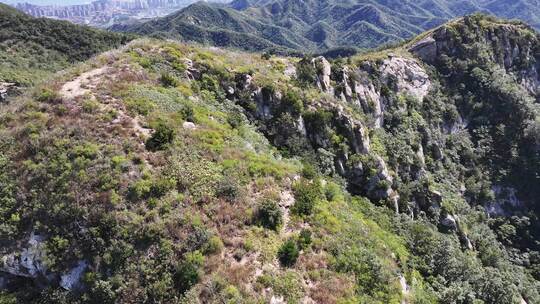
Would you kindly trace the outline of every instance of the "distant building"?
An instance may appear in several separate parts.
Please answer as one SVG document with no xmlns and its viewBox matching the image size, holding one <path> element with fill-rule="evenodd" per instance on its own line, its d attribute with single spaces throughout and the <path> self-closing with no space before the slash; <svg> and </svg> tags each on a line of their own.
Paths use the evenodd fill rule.
<svg viewBox="0 0 540 304">
<path fill-rule="evenodd" d="M 16 8 L 26 13 L 35 17 L 43 17 L 67 20 L 75 23 L 84 24 L 88 24 L 96 26 L 104 26 L 111 25 L 114 21 L 114 16 L 131 16 L 135 18 L 157 17 L 171 13 L 176 10 L 195 2 L 195 0 L 96 0 L 88 4 L 63 6 L 55 5 L 36 5 L 28 3 L 19 3 L 15 5 Z"/>
</svg>

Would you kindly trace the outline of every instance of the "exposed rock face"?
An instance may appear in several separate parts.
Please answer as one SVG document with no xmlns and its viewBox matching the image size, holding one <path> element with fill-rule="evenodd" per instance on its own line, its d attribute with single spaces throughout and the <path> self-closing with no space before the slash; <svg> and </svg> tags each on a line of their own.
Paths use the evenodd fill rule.
<svg viewBox="0 0 540 304">
<path fill-rule="evenodd" d="M 495 62 L 507 71 L 517 77 L 525 89 L 530 93 L 536 96 L 540 96 L 540 53 L 532 47 L 534 44 L 532 40 L 524 41 L 514 38 L 522 35 L 518 32 L 523 30 L 523 25 L 500 25 L 497 30 L 476 28 L 474 33 L 483 45 L 489 46 L 490 61 Z M 447 25 L 436 30 L 410 47 L 409 50 L 425 62 L 431 64 L 436 64 L 439 59 L 444 55 L 456 57 L 467 56 L 466 54 L 460 54 L 460 48 L 461 44 L 454 29 L 449 28 L 453 25 Z M 474 22 L 470 17 L 464 17 L 463 22 L 468 25 Z M 532 39 L 539 39 L 538 36 Z M 474 25 L 469 28 L 475 28 Z"/>
<path fill-rule="evenodd" d="M 445 227 L 452 230 L 457 230 L 458 225 L 457 222 L 456 218 L 452 215 L 450 214 L 446 214 L 445 216 L 441 218 L 440 223 Z"/>
<path fill-rule="evenodd" d="M 373 118 L 372 128 L 379 128 L 383 126 L 384 118 L 385 99 L 373 82 L 367 75 L 376 72 L 381 75 L 379 80 L 398 94 L 402 94 L 409 95 L 421 101 L 427 94 L 432 85 L 426 72 L 416 60 L 408 58 L 391 56 L 387 59 L 378 67 L 374 67 L 372 64 L 366 63 L 357 71 L 352 71 L 348 68 L 344 68 L 341 77 L 340 85 L 341 90 L 335 89 L 336 94 L 343 100 L 359 107 L 367 114 L 371 115 Z M 333 90 L 323 90 L 330 93 Z M 320 89 L 325 86 L 319 85 Z"/>
<path fill-rule="evenodd" d="M 402 295 L 407 296 L 410 292 L 410 287 L 407 283 L 406 279 L 401 273 L 399 276 L 399 280 L 401 288 L 401 291 Z M 400 302 L 403 304 L 405 304 L 410 303 L 405 299 L 404 299 Z"/>
<path fill-rule="evenodd" d="M 237 89 L 242 90 L 248 90 L 252 85 L 253 78 L 251 75 L 247 74 L 240 74 L 236 76 Z"/>
<path fill-rule="evenodd" d="M 183 123 L 183 128 L 187 130 L 193 130 L 197 128 L 195 124 L 192 122 L 187 122 L 187 121 Z"/>
<path fill-rule="evenodd" d="M 375 197 L 378 197 L 382 199 L 389 199 L 393 203 L 393 207 L 396 213 L 399 213 L 399 207 L 398 203 L 399 197 L 398 193 L 392 189 L 392 185 L 394 180 L 389 171 L 385 161 L 379 156 L 377 156 L 377 164 L 378 172 L 373 179 L 369 182 L 369 190 L 373 192 Z M 380 182 L 384 182 L 388 185 L 387 188 L 378 189 Z"/>
<path fill-rule="evenodd" d="M 468 250 L 474 250 L 473 245 L 470 239 L 464 229 L 460 221 L 460 218 L 456 215 L 448 214 L 442 216 L 441 214 L 440 224 L 450 231 L 456 232 L 463 247 Z"/>
<path fill-rule="evenodd" d="M 431 86 L 431 83 L 429 77 L 424 69 L 420 66 L 416 60 L 402 57 L 391 57 L 384 61 L 380 69 L 383 80 L 390 84 L 391 79 L 395 79 L 395 85 L 398 93 L 402 94 L 406 94 L 414 97 L 420 101 L 422 101 L 427 94 Z"/>
<path fill-rule="evenodd" d="M 292 64 L 288 64 L 285 69 L 284 71 L 284 75 L 289 77 L 293 78 L 297 76 L 297 72 L 296 67 Z"/>
<path fill-rule="evenodd" d="M 365 154 L 370 151 L 370 141 L 368 131 L 363 124 L 363 123 L 341 112 L 339 120 L 340 124 L 346 128 L 348 137 L 351 143 L 353 151 L 356 153 Z"/>
<path fill-rule="evenodd" d="M 334 90 L 330 82 L 331 70 L 331 66 L 329 62 L 322 55 L 313 59 L 312 62 L 317 72 L 317 84 L 320 89 L 324 92 L 328 93 L 333 94 Z"/>
<path fill-rule="evenodd" d="M 378 200 L 387 200 L 392 204 L 395 211 L 399 212 L 399 195 L 393 188 L 394 181 L 393 174 L 382 157 L 375 155 L 371 150 L 371 142 L 368 128 L 383 128 L 385 103 L 388 102 L 381 92 L 381 84 L 391 89 L 394 93 L 412 96 L 422 101 L 431 87 L 431 83 L 426 72 L 416 59 L 390 56 L 379 64 L 364 62 L 356 71 L 346 66 L 338 73 L 332 71 L 332 66 L 323 56 L 314 58 L 311 62 L 316 70 L 316 84 L 321 91 L 339 98 L 345 102 L 355 105 L 372 119 L 364 121 L 347 113 L 341 106 L 326 102 L 321 102 L 318 107 L 329 110 L 333 113 L 332 124 L 346 140 L 349 150 L 334 154 L 330 152 L 324 153 L 324 172 L 336 172 L 349 180 L 354 191 L 362 192 L 371 198 Z M 249 74 L 236 75 L 236 89 L 232 97 L 241 98 L 248 95 L 255 103 L 253 113 L 256 118 L 265 121 L 270 121 L 279 114 L 282 96 L 281 92 L 275 91 L 270 88 L 261 88 L 254 84 Z M 302 115 L 296 121 L 294 126 L 299 135 L 305 136 L 320 151 L 326 151 L 332 144 L 325 134 L 314 130 L 305 124 Z M 374 168 L 362 168 L 362 164 L 358 163 L 353 164 L 348 160 L 352 154 L 370 155 L 375 158 Z M 418 151 L 418 157 L 422 167 L 426 161 L 421 147 Z M 376 174 L 368 173 L 368 169 L 376 169 Z M 378 80 L 371 79 L 370 75 L 378 75 Z"/>
<path fill-rule="evenodd" d="M 356 94 L 355 98 L 356 97 L 359 103 L 366 113 L 371 112 L 375 120 L 374 125 L 375 128 L 380 128 L 383 124 L 383 101 L 380 92 L 377 91 L 372 82 L 366 79 L 362 79 L 354 82 L 354 90 Z"/>
<path fill-rule="evenodd" d="M 434 190 L 430 190 L 429 192 L 430 200 L 439 207 L 441 205 L 443 198 L 441 192 Z"/>
<path fill-rule="evenodd" d="M 408 95 L 422 101 L 431 88 L 431 82 L 425 70 L 415 59 L 394 56 L 390 56 L 379 65 L 375 65 L 367 62 L 356 71 L 352 71 L 347 67 L 343 68 L 342 72 L 335 81 L 339 87 L 331 88 L 330 77 L 332 73 L 331 67 L 327 60 L 322 57 L 313 58 L 313 63 L 317 70 L 317 86 L 325 93 L 335 93 L 335 96 L 346 102 L 356 105 L 374 119 L 368 122 L 360 121 L 340 112 L 337 123 L 341 130 L 345 130 L 345 137 L 349 139 L 349 143 L 352 151 L 357 154 L 370 154 L 371 146 L 367 125 L 373 128 L 379 128 L 383 126 L 384 120 L 384 110 L 386 101 L 380 91 L 369 77 L 370 74 L 376 73 L 380 76 L 379 80 L 397 94 Z M 386 199 L 392 202 L 394 209 L 399 212 L 399 194 L 392 189 L 393 178 L 384 160 L 376 155 L 377 173 L 368 183 L 367 188 L 369 196 L 375 199 Z M 342 155 L 335 161 L 336 171 L 343 175 L 348 175 L 352 180 L 356 180 L 363 175 L 366 168 L 361 168 L 358 163 L 355 167 L 347 167 L 348 155 Z M 420 162 L 424 164 L 423 150 L 418 150 Z M 353 184 L 361 187 L 359 183 L 353 182 Z"/>
<path fill-rule="evenodd" d="M 280 297 L 272 296 L 271 301 L 270 299 L 270 304 L 284 304 L 286 303 L 284 299 L 282 298 L 284 297 Z"/>
<path fill-rule="evenodd" d="M 495 200 L 487 205 L 485 209 L 488 214 L 495 216 L 508 216 L 512 214 L 516 211 L 523 211 L 525 207 L 523 202 L 517 198 L 517 190 L 509 187 L 493 186 L 492 190 L 495 195 Z"/>
<path fill-rule="evenodd" d="M 12 94 L 15 90 L 16 88 L 16 84 L 14 83 L 10 83 L 0 82 L 0 103 L 3 102 L 5 102 L 8 96 Z"/>
<path fill-rule="evenodd" d="M 71 270 L 67 273 L 61 276 L 60 286 L 65 289 L 67 290 L 71 290 L 78 287 L 80 284 L 80 280 L 82 276 L 88 265 L 85 261 L 79 261 L 79 262 L 76 267 Z"/>
<path fill-rule="evenodd" d="M 36 278 L 41 275 L 46 277 L 47 269 L 44 263 L 45 254 L 45 247 L 44 238 L 36 234 L 32 233 L 28 241 L 28 246 L 19 252 L 9 254 L 2 257 L 2 264 L 0 267 L 0 271 L 8 273 L 12 275 L 32 278 Z"/>
<path fill-rule="evenodd" d="M 415 44 L 410 48 L 410 51 L 427 62 L 432 61 L 436 58 L 437 54 L 437 42 L 432 35 L 428 35 L 428 36 L 422 39 Z"/>
<path fill-rule="evenodd" d="M 273 113 L 272 109 L 274 102 L 275 97 L 273 92 L 266 92 L 259 88 L 254 92 L 254 98 L 256 102 L 257 108 L 256 112 L 258 117 L 265 120 L 273 118 Z"/>
<path fill-rule="evenodd" d="M 186 69 L 185 74 L 188 79 L 198 79 L 200 76 L 200 71 L 194 67 L 194 64 L 192 60 L 186 58 L 185 60 L 184 58 L 184 64 L 186 67 Z"/>
</svg>

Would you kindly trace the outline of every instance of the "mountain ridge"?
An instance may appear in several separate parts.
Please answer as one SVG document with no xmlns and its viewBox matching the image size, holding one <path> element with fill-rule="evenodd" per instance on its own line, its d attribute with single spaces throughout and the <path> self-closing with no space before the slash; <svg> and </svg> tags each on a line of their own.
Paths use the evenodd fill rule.
<svg viewBox="0 0 540 304">
<path fill-rule="evenodd" d="M 44 78 L 52 73 L 67 67 L 74 62 L 85 60 L 96 54 L 119 46 L 132 39 L 129 35 L 108 32 L 74 24 L 66 21 L 60 21 L 43 18 L 35 18 L 25 14 L 5 4 L 0 3 L 0 56 L 2 63 L 0 70 L 0 81 L 25 85 L 29 85 L 36 81 Z"/>
<path fill-rule="evenodd" d="M 312 52 L 318 52 L 334 48 L 347 47 L 370 48 L 410 38 L 455 17 L 480 11 L 504 17 L 522 18 L 532 23 L 536 29 L 540 28 L 540 8 L 531 3 L 537 0 L 522 0 L 512 4 L 513 10 L 506 10 L 504 1 L 497 2 L 479 1 L 463 1 L 456 3 L 449 1 L 422 1 L 418 3 L 398 1 L 375 1 L 359 0 L 343 2 L 324 0 L 300 1 L 245 1 L 232 1 L 228 6 L 220 5 L 213 5 L 203 2 L 194 4 L 199 10 L 193 10 L 189 7 L 158 21 L 151 21 L 147 24 L 126 26 L 116 25 L 112 29 L 142 33 L 148 33 L 148 27 L 155 26 L 155 32 L 167 32 L 167 37 L 180 38 L 187 41 L 191 40 L 224 46 L 258 50 L 262 47 L 272 48 L 274 43 L 288 49 Z M 197 39 L 199 35 L 204 35 L 205 28 L 198 29 L 197 34 L 187 33 L 174 24 L 184 24 L 197 21 L 206 26 L 210 32 L 215 28 L 235 32 L 235 35 L 254 35 L 269 42 L 256 47 L 237 43 L 233 40 L 224 42 L 216 39 Z M 231 26 L 218 20 L 206 19 L 217 11 L 241 23 L 255 22 L 259 25 L 257 31 L 251 28 Z M 277 31 L 284 39 L 273 40 L 274 36 L 266 34 L 270 30 Z M 327 25 L 327 30 L 319 26 L 320 21 Z"/>
<path fill-rule="evenodd" d="M 0 108 L 0 302 L 15 303 L 376 303 L 538 303 L 540 299 L 540 212 L 538 180 L 540 160 L 539 89 L 540 35 L 527 25 L 474 14 L 451 21 L 397 46 L 329 61 L 323 56 L 286 57 L 144 38 L 68 69 Z"/>
</svg>

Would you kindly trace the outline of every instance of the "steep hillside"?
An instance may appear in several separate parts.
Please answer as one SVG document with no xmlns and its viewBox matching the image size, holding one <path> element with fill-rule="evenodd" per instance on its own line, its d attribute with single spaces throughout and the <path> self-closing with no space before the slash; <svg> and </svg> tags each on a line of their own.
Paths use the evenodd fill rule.
<svg viewBox="0 0 540 304">
<path fill-rule="evenodd" d="M 130 25 L 116 25 L 111 28 L 116 31 L 135 32 L 139 34 L 190 41 L 218 46 L 231 46 L 248 50 L 259 51 L 270 49 L 281 51 L 293 49 L 299 49 L 304 45 L 312 43 L 306 39 L 287 29 L 254 19 L 239 12 L 228 8 L 203 2 L 199 2 L 164 18 L 159 18 L 142 24 Z"/>
<path fill-rule="evenodd" d="M 63 69 L 75 62 L 85 60 L 93 55 L 124 44 L 130 40 L 127 36 L 74 25 L 68 22 L 63 22 L 42 18 L 34 18 L 24 14 L 0 2 L 0 59 L 2 63 L 0 67 L 0 82 L 6 82 L 27 85 L 37 80 L 42 80 L 53 72 Z"/>
<path fill-rule="evenodd" d="M 362 0 L 343 1 L 325 0 L 265 0 L 259 1 L 235 0 L 229 6 L 217 5 L 200 2 L 165 18 L 138 25 L 117 25 L 112 29 L 145 34 L 152 34 L 186 40 L 258 51 L 264 49 L 271 50 L 278 47 L 305 52 L 315 52 L 339 47 L 352 46 L 359 48 L 370 48 L 412 37 L 456 17 L 480 11 L 504 17 L 522 19 L 540 29 L 540 6 L 536 0 L 507 1 L 487 1 L 483 0 L 467 1 L 432 0 L 426 1 L 404 1 L 398 0 L 384 1 Z"/>
<path fill-rule="evenodd" d="M 137 40 L 122 49 L 99 56 L 64 73 L 0 109 L 0 287 L 1 303 L 534 303 L 540 303 L 539 155 L 540 149 L 539 100 L 540 36 L 527 25 L 476 15 L 460 19 L 429 32 L 400 47 L 329 62 L 324 57 L 286 58 L 203 48 L 159 40 Z"/>
</svg>

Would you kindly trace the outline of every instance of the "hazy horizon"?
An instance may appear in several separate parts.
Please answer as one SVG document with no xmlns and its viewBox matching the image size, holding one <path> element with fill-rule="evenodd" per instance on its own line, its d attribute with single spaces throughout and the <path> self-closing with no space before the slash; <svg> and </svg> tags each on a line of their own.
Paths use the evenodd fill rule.
<svg viewBox="0 0 540 304">
<path fill-rule="evenodd" d="M 56 0 L 0 0 L 0 2 L 9 4 L 24 3 L 29 3 L 39 5 L 68 5 L 83 4 L 93 2 L 90 0 L 62 0 L 64 1 Z"/>
</svg>

